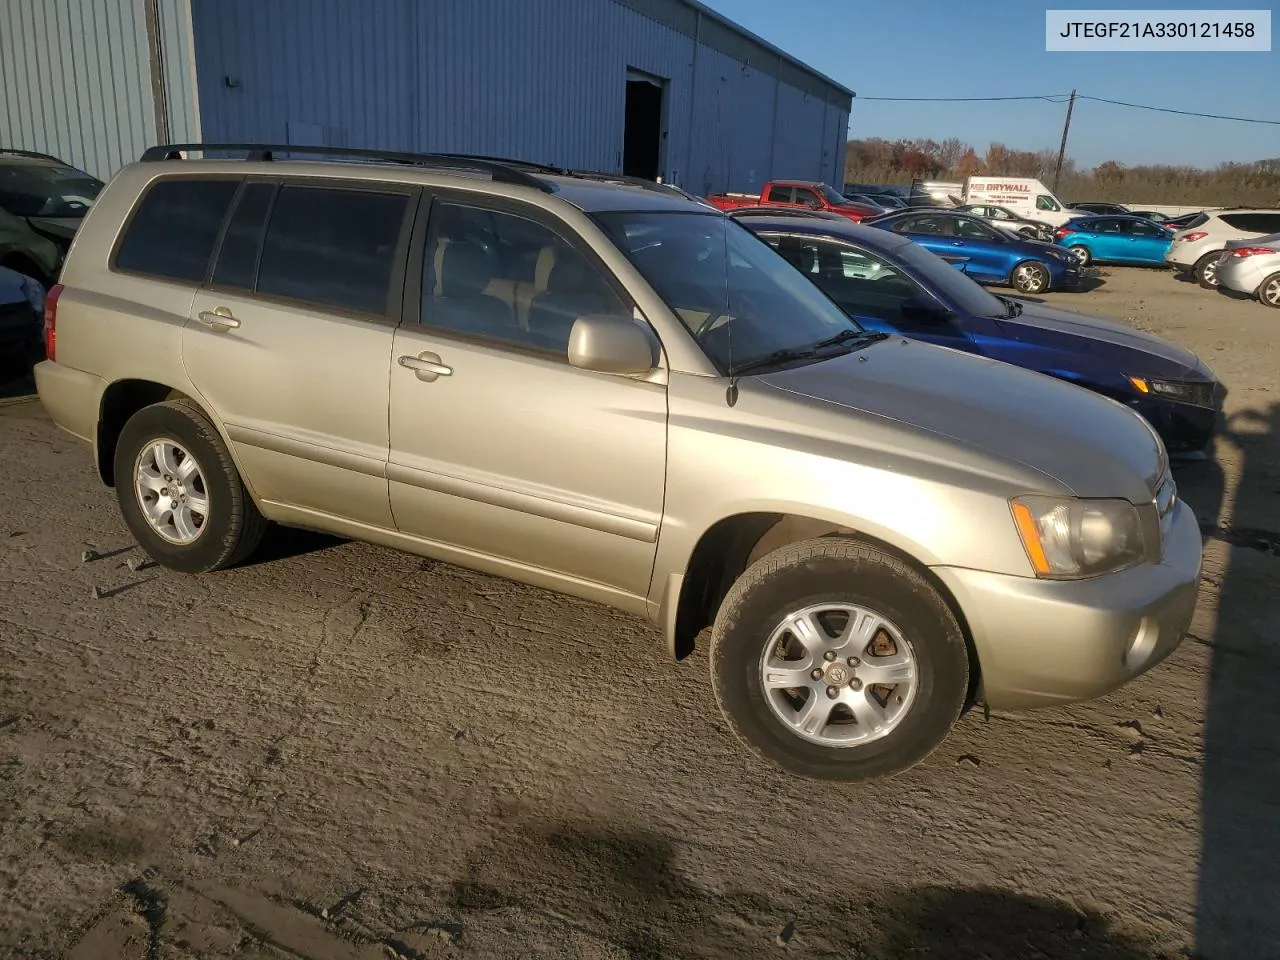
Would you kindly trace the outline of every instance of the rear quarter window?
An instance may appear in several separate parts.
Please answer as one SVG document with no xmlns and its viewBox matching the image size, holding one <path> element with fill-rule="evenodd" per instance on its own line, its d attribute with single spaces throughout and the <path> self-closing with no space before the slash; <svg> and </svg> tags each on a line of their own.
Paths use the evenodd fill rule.
<svg viewBox="0 0 1280 960">
<path fill-rule="evenodd" d="M 1280 214 L 1262 213 L 1236 213 L 1220 215 L 1221 221 L 1233 229 L 1252 233 L 1267 234 L 1280 231 Z"/>
<path fill-rule="evenodd" d="M 239 179 L 166 178 L 155 181 L 144 193 L 129 220 L 117 247 L 112 265 L 116 270 L 193 283 L 203 282 L 221 226 L 239 184 Z"/>
</svg>

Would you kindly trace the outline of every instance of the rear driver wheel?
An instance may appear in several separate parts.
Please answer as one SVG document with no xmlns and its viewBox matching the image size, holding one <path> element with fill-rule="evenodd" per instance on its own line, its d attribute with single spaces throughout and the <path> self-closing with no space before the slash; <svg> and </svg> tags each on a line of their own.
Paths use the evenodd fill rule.
<svg viewBox="0 0 1280 960">
<path fill-rule="evenodd" d="M 127 421 L 120 435 L 114 458 L 115 489 L 123 518 L 141 547 L 159 564 L 184 573 L 201 573 L 232 566 L 249 556 L 263 538 L 267 524 L 248 494 L 228 451 L 212 423 L 192 400 L 176 399 L 143 408 Z"/>
<path fill-rule="evenodd" d="M 1203 256 L 1197 261 L 1193 269 L 1193 274 L 1200 285 L 1207 289 L 1214 289 L 1219 285 L 1216 277 L 1217 263 L 1222 251 L 1217 251 Z"/>
<path fill-rule="evenodd" d="M 967 643 L 948 605 L 918 571 L 884 551 L 848 538 L 825 537 L 783 546 L 755 562 L 730 589 L 715 620 L 711 649 L 712 682 L 720 708 L 737 735 L 758 755 L 788 772 L 807 778 L 854 781 L 898 773 L 924 760 L 944 739 L 963 710 L 970 680 Z"/>
<path fill-rule="evenodd" d="M 1266 306 L 1280 309 L 1280 273 L 1276 273 L 1265 279 L 1260 285 L 1257 293 L 1259 301 Z"/>
</svg>

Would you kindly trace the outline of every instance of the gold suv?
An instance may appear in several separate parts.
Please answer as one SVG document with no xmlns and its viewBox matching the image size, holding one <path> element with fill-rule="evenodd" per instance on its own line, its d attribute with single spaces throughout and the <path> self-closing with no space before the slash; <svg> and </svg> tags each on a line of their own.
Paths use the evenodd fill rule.
<svg viewBox="0 0 1280 960">
<path fill-rule="evenodd" d="M 1194 608 L 1202 548 L 1195 518 L 1176 495 L 1162 442 L 1139 415 L 1090 391 L 980 357 L 864 330 L 767 245 L 720 212 L 664 185 L 484 158 L 306 149 L 317 160 L 277 156 L 298 147 L 157 146 L 113 177 L 81 225 L 45 311 L 48 361 L 36 367 L 39 394 L 55 422 L 88 443 L 134 537 L 163 566 L 196 574 L 248 559 L 270 522 L 332 531 L 590 599 L 649 618 L 662 628 L 670 655 L 683 658 L 708 626 L 713 690 L 734 731 L 763 757 L 801 776 L 851 780 L 897 772 L 927 757 L 969 704 L 1022 708 L 1100 696 L 1156 664 L 1179 644 Z"/>
</svg>

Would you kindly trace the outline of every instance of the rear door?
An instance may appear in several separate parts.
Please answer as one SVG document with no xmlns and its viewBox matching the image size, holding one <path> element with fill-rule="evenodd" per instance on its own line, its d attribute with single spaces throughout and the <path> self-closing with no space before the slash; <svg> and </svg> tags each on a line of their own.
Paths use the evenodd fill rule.
<svg viewBox="0 0 1280 960">
<path fill-rule="evenodd" d="M 418 190 L 403 184 L 261 177 L 247 180 L 241 190 L 207 283 L 197 294 L 183 340 L 184 363 L 200 396 L 220 415 L 250 485 L 260 500 L 386 529 L 392 528 L 386 477 L 388 392 L 393 332 L 400 313 L 405 264 Z"/>
<path fill-rule="evenodd" d="M 573 581 L 633 598 L 647 596 L 663 505 L 666 462 L 667 396 L 663 369 L 641 379 L 606 374 L 570 367 L 566 351 L 573 320 L 588 313 L 633 317 L 635 308 L 619 283 L 573 230 L 539 208 L 497 198 L 441 191 L 424 202 L 408 276 L 404 325 L 396 332 L 390 394 L 390 497 L 396 523 L 401 532 L 460 551 L 551 575 L 543 581 L 569 590 Z M 536 263 L 551 263 L 544 291 L 525 300 Z"/>
<path fill-rule="evenodd" d="M 1085 226 L 1089 233 L 1094 259 L 1122 262 L 1130 258 L 1131 246 L 1122 222 L 1113 217 L 1100 217 L 1086 222 Z"/>
</svg>

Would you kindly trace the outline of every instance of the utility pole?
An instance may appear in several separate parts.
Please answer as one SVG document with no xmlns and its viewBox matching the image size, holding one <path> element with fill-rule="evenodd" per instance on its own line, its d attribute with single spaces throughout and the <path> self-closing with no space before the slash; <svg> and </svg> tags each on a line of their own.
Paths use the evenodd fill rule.
<svg viewBox="0 0 1280 960">
<path fill-rule="evenodd" d="M 1069 128 L 1076 94 L 1076 90 L 1074 88 L 1071 92 L 1067 110 L 1053 184 L 1053 192 L 1057 194 L 1064 160 Z"/>
</svg>

